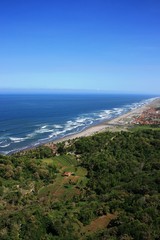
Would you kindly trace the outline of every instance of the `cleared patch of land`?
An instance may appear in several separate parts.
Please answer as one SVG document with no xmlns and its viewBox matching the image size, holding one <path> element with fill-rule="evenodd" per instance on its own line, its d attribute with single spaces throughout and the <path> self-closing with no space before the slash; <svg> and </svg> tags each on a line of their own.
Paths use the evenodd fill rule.
<svg viewBox="0 0 160 240">
<path fill-rule="evenodd" d="M 117 218 L 117 214 L 106 214 L 108 215 L 99 216 L 101 217 L 97 218 L 94 220 L 88 225 L 83 227 L 83 233 L 84 231 L 86 235 L 90 234 L 91 233 L 98 232 L 96 231 L 101 230 L 107 227 L 111 220 L 115 219 Z"/>
<path fill-rule="evenodd" d="M 52 158 L 48 158 L 44 159 L 43 160 L 44 163 L 49 165 L 52 164 L 56 166 L 58 170 L 56 178 L 53 183 L 43 187 L 39 190 L 38 195 L 39 193 L 39 198 L 45 197 L 47 194 L 52 200 L 52 197 L 55 202 L 58 199 L 62 199 L 66 200 L 69 199 L 75 195 L 80 193 L 81 188 L 82 188 L 86 185 L 87 181 L 86 174 L 87 176 L 87 170 L 84 168 L 77 166 L 77 161 L 74 156 L 67 155 L 64 155 L 60 156 L 56 156 Z M 64 176 L 65 171 L 67 173 L 73 173 L 69 176 Z"/>
</svg>

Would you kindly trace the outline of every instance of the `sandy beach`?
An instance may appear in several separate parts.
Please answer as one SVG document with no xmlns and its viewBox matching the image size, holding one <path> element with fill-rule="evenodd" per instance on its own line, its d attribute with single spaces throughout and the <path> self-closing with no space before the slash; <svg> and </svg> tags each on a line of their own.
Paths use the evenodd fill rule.
<svg viewBox="0 0 160 240">
<path fill-rule="evenodd" d="M 140 116 L 143 112 L 152 107 L 160 107 L 160 98 L 156 98 L 158 99 L 155 99 L 151 102 L 139 108 L 133 110 L 116 118 L 112 119 L 108 121 L 105 121 L 97 125 L 93 126 L 90 127 L 81 132 L 67 136 L 63 138 L 56 140 L 46 144 L 44 144 L 48 146 L 51 144 L 65 141 L 70 140 L 77 138 L 83 137 L 90 136 L 94 134 L 106 131 L 119 131 L 123 130 L 123 131 L 127 130 L 128 127 L 132 125 L 132 122 L 134 118 Z"/>
</svg>

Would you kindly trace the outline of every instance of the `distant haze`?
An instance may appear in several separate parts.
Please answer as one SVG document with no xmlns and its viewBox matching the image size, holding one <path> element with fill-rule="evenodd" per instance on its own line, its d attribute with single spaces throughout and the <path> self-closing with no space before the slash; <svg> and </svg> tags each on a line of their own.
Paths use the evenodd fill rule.
<svg viewBox="0 0 160 240">
<path fill-rule="evenodd" d="M 139 91 L 141 92 L 135 91 L 137 92 L 131 91 L 121 91 L 117 90 L 117 91 L 112 90 L 112 91 L 103 90 L 79 89 L 44 89 L 46 88 L 40 89 L 27 89 L 23 88 L 25 89 L 18 88 L 20 89 L 13 88 L 7 89 L 7 88 L 5 89 L 0 89 L 0 94 L 133 94 L 146 95 L 146 94 L 154 97 L 158 97 L 160 94 L 155 92 L 156 93 L 150 92 L 145 92 Z"/>
</svg>

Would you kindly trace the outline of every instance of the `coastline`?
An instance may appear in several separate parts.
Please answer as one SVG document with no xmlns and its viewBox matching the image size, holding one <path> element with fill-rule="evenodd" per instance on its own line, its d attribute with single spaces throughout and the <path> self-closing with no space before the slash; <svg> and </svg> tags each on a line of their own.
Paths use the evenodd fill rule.
<svg viewBox="0 0 160 240">
<path fill-rule="evenodd" d="M 77 138 L 91 136 L 98 133 L 102 132 L 113 131 L 111 132 L 120 131 L 128 131 L 129 128 L 135 125 L 136 127 L 134 120 L 139 117 L 140 117 L 143 112 L 148 110 L 151 108 L 156 108 L 156 107 L 160 108 L 160 97 L 156 97 L 156 98 L 149 99 L 149 101 L 140 106 L 129 111 L 111 119 L 107 120 L 106 119 L 94 125 L 89 126 L 83 130 L 79 132 L 70 134 L 60 138 L 56 139 L 55 140 L 51 139 L 42 143 L 38 143 L 33 145 L 27 146 L 24 148 L 19 149 L 15 149 L 6 153 L 0 153 L 3 155 L 11 155 L 20 152 L 25 152 L 29 150 L 34 149 L 40 146 L 47 146 L 51 148 L 53 148 L 55 144 L 75 139 Z M 159 116 L 159 120 L 160 122 L 160 118 Z"/>
<path fill-rule="evenodd" d="M 93 126 L 89 127 L 86 129 L 78 133 L 72 134 L 68 136 L 43 144 L 43 145 L 47 146 L 51 146 L 50 145 L 62 142 L 75 139 L 77 138 L 91 136 L 97 133 L 103 132 L 106 131 L 122 131 L 120 130 L 126 131 L 129 126 L 133 125 L 132 121 L 133 121 L 134 118 L 139 116 L 145 111 L 151 108 L 152 107 L 160 106 L 160 98 L 157 98 L 152 101 L 138 108 L 132 110 L 122 115 L 107 121 L 105 119 L 105 121 Z"/>
</svg>

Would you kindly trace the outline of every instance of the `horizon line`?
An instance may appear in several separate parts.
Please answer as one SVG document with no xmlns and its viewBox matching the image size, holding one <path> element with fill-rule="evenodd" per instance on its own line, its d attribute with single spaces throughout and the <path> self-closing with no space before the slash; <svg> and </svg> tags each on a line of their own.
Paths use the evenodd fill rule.
<svg viewBox="0 0 160 240">
<path fill-rule="evenodd" d="M 94 93 L 95 94 L 134 94 L 145 95 L 160 96 L 160 94 L 156 93 L 140 92 L 133 92 L 127 91 L 129 92 L 124 92 L 116 90 L 110 90 L 92 89 L 53 89 L 31 88 L 33 89 L 27 88 L 2 88 L 4 89 L 0 89 L 0 94 L 53 94 L 51 93 L 60 94 L 66 94 L 64 93 L 72 94 L 77 93 L 86 94 L 84 93 L 90 94 Z"/>
</svg>

